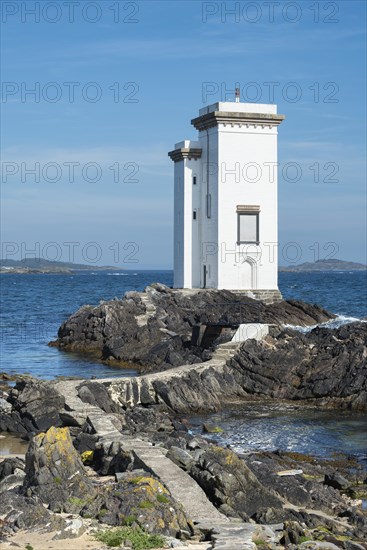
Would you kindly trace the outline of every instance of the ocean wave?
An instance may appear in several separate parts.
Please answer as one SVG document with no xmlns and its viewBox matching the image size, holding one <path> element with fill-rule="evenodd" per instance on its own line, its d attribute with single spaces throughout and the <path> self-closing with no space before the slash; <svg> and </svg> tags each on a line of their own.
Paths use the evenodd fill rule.
<svg viewBox="0 0 367 550">
<path fill-rule="evenodd" d="M 126 273 L 107 273 L 108 276 L 127 276 L 130 274 Z"/>
<path fill-rule="evenodd" d="M 283 325 L 284 327 L 293 329 L 303 333 L 307 333 L 310 332 L 317 327 L 332 329 L 336 329 L 346 324 L 356 322 L 366 323 L 367 321 L 359 318 L 349 316 L 339 315 L 337 317 L 328 321 L 321 323 L 305 327 L 303 326 L 287 324 Z"/>
</svg>

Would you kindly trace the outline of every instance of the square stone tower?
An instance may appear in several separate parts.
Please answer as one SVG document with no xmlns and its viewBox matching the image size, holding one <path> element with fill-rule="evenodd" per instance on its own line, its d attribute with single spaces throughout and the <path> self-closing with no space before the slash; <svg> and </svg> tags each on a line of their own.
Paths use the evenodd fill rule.
<svg viewBox="0 0 367 550">
<path fill-rule="evenodd" d="M 199 116 L 191 121 L 198 132 L 198 141 L 183 141 L 176 144 L 174 150 L 168 153 L 174 164 L 174 288 L 208 288 L 247 291 L 256 297 L 279 293 L 277 278 L 278 263 L 277 252 L 278 237 L 277 212 L 277 127 L 286 117 L 277 114 L 276 105 L 232 102 L 221 102 L 205 107 L 199 111 Z"/>
</svg>

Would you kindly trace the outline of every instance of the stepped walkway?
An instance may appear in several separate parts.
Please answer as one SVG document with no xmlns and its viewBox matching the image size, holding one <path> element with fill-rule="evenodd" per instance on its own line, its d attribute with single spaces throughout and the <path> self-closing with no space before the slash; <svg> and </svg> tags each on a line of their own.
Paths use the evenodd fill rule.
<svg viewBox="0 0 367 550">
<path fill-rule="evenodd" d="M 78 395 L 78 388 L 82 380 L 57 381 L 55 387 L 65 398 L 66 414 L 82 427 L 87 421 L 99 438 L 99 442 L 107 449 L 114 443 L 119 443 L 122 450 L 130 451 L 142 466 L 161 480 L 171 493 L 174 499 L 181 504 L 186 514 L 192 521 L 197 531 L 206 534 L 211 533 L 211 543 L 214 550 L 253 550 L 257 547 L 252 541 L 252 535 L 255 529 L 252 524 L 231 520 L 219 512 L 209 500 L 202 489 L 193 479 L 166 456 L 167 450 L 158 446 L 153 446 L 150 442 L 122 434 L 118 427 L 119 421 L 115 415 L 106 413 L 96 406 L 83 402 Z M 223 362 L 222 354 L 228 357 L 234 348 L 226 347 L 220 353 L 220 361 Z"/>
<path fill-rule="evenodd" d="M 172 381 L 177 381 L 177 383 L 192 372 L 201 375 L 206 371 L 214 369 L 219 372 L 223 370 L 228 360 L 232 358 L 238 350 L 242 343 L 230 341 L 219 345 L 210 360 L 205 362 L 190 364 L 172 368 L 162 372 L 155 373 L 134 377 L 99 379 L 95 381 L 103 384 L 107 387 L 112 399 L 121 405 L 129 407 L 141 404 L 157 403 L 162 402 L 159 393 L 155 387 L 155 382 L 159 382 L 166 383 Z"/>
</svg>

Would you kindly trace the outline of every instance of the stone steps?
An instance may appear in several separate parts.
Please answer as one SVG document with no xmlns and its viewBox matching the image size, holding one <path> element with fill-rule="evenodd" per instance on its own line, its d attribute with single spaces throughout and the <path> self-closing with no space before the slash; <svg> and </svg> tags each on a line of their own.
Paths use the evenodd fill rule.
<svg viewBox="0 0 367 550">
<path fill-rule="evenodd" d="M 236 354 L 242 342 L 237 342 L 229 341 L 231 342 L 224 343 L 219 345 L 213 354 L 212 360 L 216 361 L 220 361 L 225 363 Z"/>
<path fill-rule="evenodd" d="M 152 303 L 150 295 L 146 293 L 139 293 L 140 297 L 140 299 L 145 308 L 146 313 L 135 317 L 136 320 L 139 327 L 145 326 L 148 322 L 149 318 L 153 317 L 156 313 L 156 306 Z"/>
<path fill-rule="evenodd" d="M 236 350 L 239 348 L 239 344 L 236 342 L 230 341 L 219 345 L 218 349 L 232 350 Z"/>
<path fill-rule="evenodd" d="M 71 417 L 77 420 L 82 426 L 87 420 L 99 438 L 99 441 L 107 450 L 114 441 L 122 450 L 129 451 L 133 454 L 138 464 L 158 478 L 167 488 L 175 500 L 180 503 L 186 515 L 193 523 L 197 533 L 211 536 L 212 550 L 253 550 L 257 546 L 251 541 L 255 526 L 229 519 L 215 508 L 199 485 L 189 475 L 166 456 L 168 451 L 162 447 L 152 445 L 151 443 L 135 437 L 122 434 L 115 425 L 116 417 L 112 414 L 107 414 L 98 407 L 83 402 L 78 395 L 78 387 L 82 381 L 57 381 L 55 387 L 65 398 L 65 405 Z M 226 351 L 234 354 L 235 348 L 230 348 Z"/>
<path fill-rule="evenodd" d="M 55 385 L 56 390 L 60 392 L 65 398 L 65 405 L 67 412 L 64 416 L 68 415 L 72 418 L 82 427 L 87 420 L 96 434 L 103 434 L 105 438 L 109 434 L 112 438 L 121 437 L 121 433 L 115 426 L 116 419 L 113 414 L 106 413 L 98 407 L 82 401 L 79 396 L 77 388 L 82 381 L 58 381 Z"/>
</svg>

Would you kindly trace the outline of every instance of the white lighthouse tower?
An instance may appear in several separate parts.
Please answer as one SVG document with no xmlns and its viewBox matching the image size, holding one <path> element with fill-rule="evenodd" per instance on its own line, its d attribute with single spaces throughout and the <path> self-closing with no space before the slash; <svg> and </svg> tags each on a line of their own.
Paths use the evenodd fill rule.
<svg viewBox="0 0 367 550">
<path fill-rule="evenodd" d="M 250 295 L 261 298 L 279 294 L 277 278 L 278 261 L 277 256 L 278 231 L 277 222 L 277 127 L 286 117 L 277 114 L 277 106 L 268 104 L 239 103 L 236 96 L 236 102 L 220 102 L 200 109 L 199 116 L 190 121 L 198 131 L 198 141 L 183 141 L 176 144 L 174 150 L 168 153 L 175 164 L 174 169 L 174 288 L 209 288 L 248 291 Z"/>
</svg>

